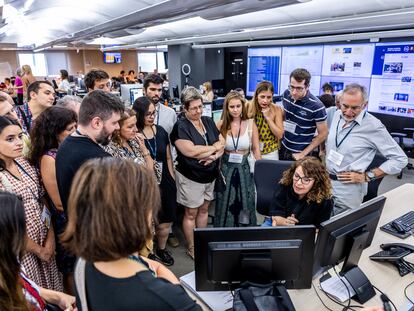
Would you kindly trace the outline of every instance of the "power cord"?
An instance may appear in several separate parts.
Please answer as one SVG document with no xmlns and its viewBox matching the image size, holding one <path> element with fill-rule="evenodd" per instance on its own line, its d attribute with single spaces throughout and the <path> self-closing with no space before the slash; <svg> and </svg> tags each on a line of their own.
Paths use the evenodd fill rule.
<svg viewBox="0 0 414 311">
<path fill-rule="evenodd" d="M 312 286 L 317 296 L 323 305 L 327 310 L 334 311 L 328 307 L 321 298 L 316 289 L 314 284 L 313 283 L 312 281 Z"/>
<path fill-rule="evenodd" d="M 408 297 L 407 291 L 408 287 L 409 287 L 414 284 L 414 281 L 412 282 L 405 287 L 404 292 L 405 297 L 409 300 L 409 302 L 413 304 L 414 306 L 414 301 Z"/>
<path fill-rule="evenodd" d="M 397 309 L 395 305 L 392 301 L 386 294 L 376 287 L 377 286 L 372 285 L 374 289 L 378 291 L 381 295 L 380 297 L 383 302 L 384 306 L 384 310 L 387 311 L 391 311 L 391 309 L 388 304 L 388 308 L 387 305 L 388 303 L 392 303 L 391 304 L 396 311 L 397 311 Z"/>
</svg>

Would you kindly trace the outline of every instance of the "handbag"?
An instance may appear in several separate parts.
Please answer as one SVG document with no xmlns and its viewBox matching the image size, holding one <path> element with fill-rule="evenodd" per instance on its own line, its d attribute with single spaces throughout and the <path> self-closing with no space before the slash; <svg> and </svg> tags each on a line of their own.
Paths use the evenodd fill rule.
<svg viewBox="0 0 414 311">
<path fill-rule="evenodd" d="M 270 310 L 275 311 L 296 311 L 285 287 L 273 282 L 269 284 L 257 284 L 250 282 L 244 282 L 240 288 L 236 289 L 233 302 L 233 311 L 266 311 Z"/>
<path fill-rule="evenodd" d="M 254 173 L 254 168 L 256 159 L 252 153 L 251 147 L 252 143 L 252 125 L 253 119 L 249 119 L 248 127 L 249 143 L 249 153 L 247 158 L 249 165 L 250 169 L 250 173 Z"/>
</svg>

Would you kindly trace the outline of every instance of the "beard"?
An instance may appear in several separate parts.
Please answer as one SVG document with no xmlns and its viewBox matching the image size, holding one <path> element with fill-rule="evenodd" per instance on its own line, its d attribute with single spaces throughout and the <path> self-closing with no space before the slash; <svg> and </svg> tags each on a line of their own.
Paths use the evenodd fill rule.
<svg viewBox="0 0 414 311">
<path fill-rule="evenodd" d="M 111 138 L 111 134 L 104 128 L 102 128 L 101 132 L 99 134 L 96 138 L 96 141 L 97 143 L 102 145 L 105 146 L 109 144 Z"/>
</svg>

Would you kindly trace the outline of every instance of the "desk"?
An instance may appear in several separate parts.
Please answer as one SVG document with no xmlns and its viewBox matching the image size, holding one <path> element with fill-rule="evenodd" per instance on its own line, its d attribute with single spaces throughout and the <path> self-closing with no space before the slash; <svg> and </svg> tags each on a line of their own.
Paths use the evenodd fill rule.
<svg viewBox="0 0 414 311">
<path fill-rule="evenodd" d="M 370 260 L 369 256 L 381 250 L 379 245 L 385 243 L 399 243 L 414 244 L 414 238 L 411 236 L 404 240 L 398 238 L 379 230 L 379 227 L 408 212 L 413 209 L 414 203 L 414 184 L 405 184 L 384 194 L 387 199 L 375 234 L 371 246 L 363 251 L 358 265 L 367 276 L 371 283 L 385 293 L 394 303 L 398 309 L 408 305 L 408 302 L 404 295 L 404 288 L 410 283 L 414 281 L 414 274 L 409 274 L 401 278 L 396 268 L 390 264 Z M 289 290 L 290 296 L 295 306 L 296 310 L 316 310 L 324 310 L 325 308 L 317 297 L 313 288 L 304 290 Z M 331 301 L 319 290 L 318 285 L 319 281 L 316 278 L 313 283 L 317 289 L 318 293 L 326 305 L 333 310 L 341 310 L 341 307 Z M 382 306 L 382 302 L 378 294 L 363 305 L 365 306 Z M 407 261 L 414 262 L 414 255 L 406 256 Z M 413 288 L 410 287 L 409 293 L 414 293 Z M 350 304 L 357 304 L 353 300 Z"/>
<path fill-rule="evenodd" d="M 369 256 L 381 250 L 379 245 L 385 243 L 401 243 L 414 244 L 414 237 L 411 236 L 404 240 L 398 238 L 379 230 L 379 227 L 404 214 L 413 209 L 414 203 L 414 184 L 405 184 L 384 194 L 387 199 L 379 222 L 377 231 L 372 242 L 371 246 L 363 251 L 358 265 L 367 276 L 371 283 L 385 293 L 394 303 L 399 310 L 407 310 L 408 302 L 404 295 L 404 288 L 410 283 L 414 281 L 414 274 L 409 274 L 401 278 L 396 268 L 390 264 L 373 261 L 369 259 Z M 314 311 L 326 310 L 316 295 L 314 288 L 302 290 L 290 290 L 288 291 L 297 311 L 303 310 Z M 318 289 L 319 279 L 312 281 L 317 289 L 319 295 L 326 305 L 333 310 L 341 310 L 341 307 L 330 300 Z M 382 306 L 382 302 L 378 294 L 363 305 L 365 306 Z M 197 300 L 205 311 L 210 309 L 190 292 L 190 296 Z M 414 262 L 414 254 L 406 257 L 407 261 Z M 409 289 L 408 294 L 414 295 L 414 285 Z M 352 300 L 351 304 L 356 305 L 357 303 Z"/>
</svg>

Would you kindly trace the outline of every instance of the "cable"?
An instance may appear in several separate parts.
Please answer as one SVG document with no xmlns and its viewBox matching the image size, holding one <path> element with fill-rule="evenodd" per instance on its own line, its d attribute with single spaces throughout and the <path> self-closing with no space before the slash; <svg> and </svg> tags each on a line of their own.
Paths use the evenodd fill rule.
<svg viewBox="0 0 414 311">
<path fill-rule="evenodd" d="M 347 290 L 348 298 L 349 296 L 347 308 L 345 309 L 349 309 L 351 304 L 351 295 L 348 287 L 343 280 L 339 275 L 337 271 L 336 270 L 336 266 L 333 266 L 333 269 L 336 275 L 340 280 Z"/>
<path fill-rule="evenodd" d="M 392 301 L 386 294 L 376 287 L 377 286 L 372 285 L 374 289 L 381 293 L 381 294 L 385 296 L 384 298 L 388 299 L 388 301 L 392 304 L 393 308 L 397 311 L 398 310 L 395 305 Z M 383 299 L 382 295 L 381 298 L 382 299 Z"/>
<path fill-rule="evenodd" d="M 313 283 L 312 281 L 312 286 L 317 296 L 325 308 L 331 311 L 334 311 L 328 307 L 323 301 L 319 295 L 316 289 L 314 284 Z"/>
<path fill-rule="evenodd" d="M 404 292 L 405 297 L 414 305 L 414 301 L 408 297 L 407 292 L 408 287 L 414 284 L 414 281 L 412 282 L 405 287 Z"/>
</svg>

